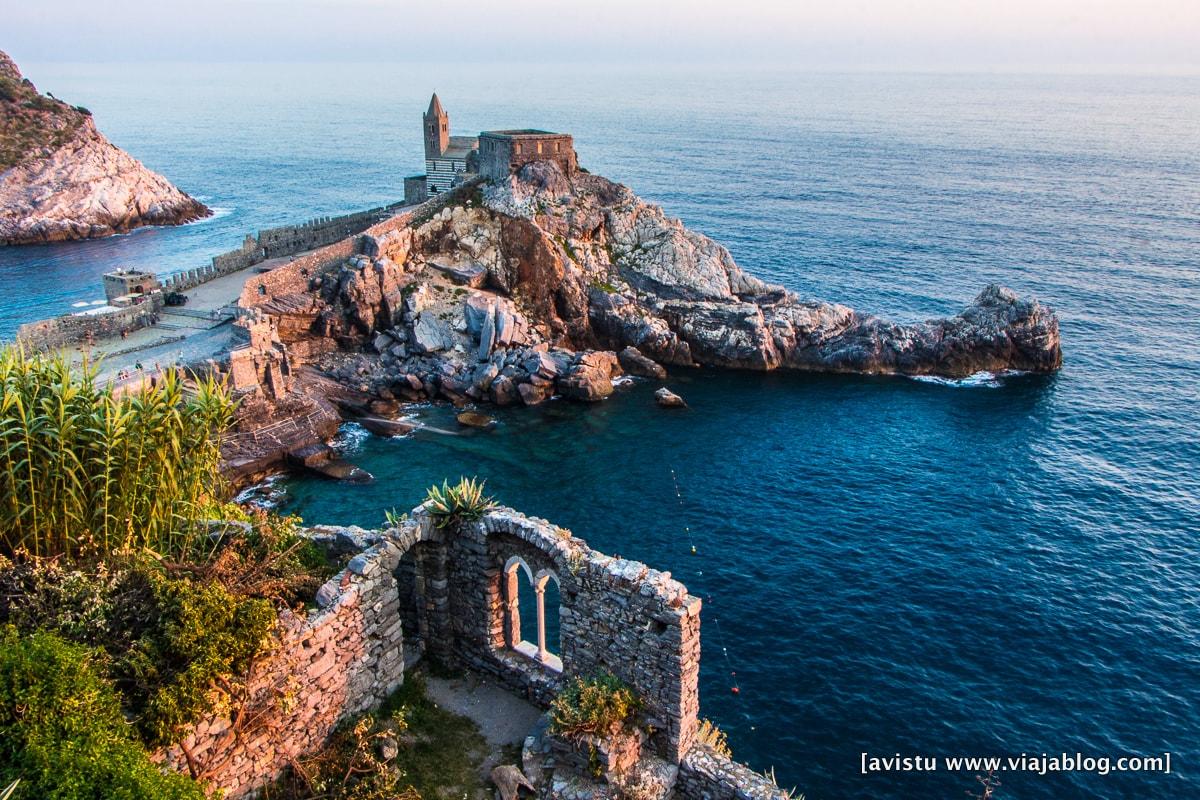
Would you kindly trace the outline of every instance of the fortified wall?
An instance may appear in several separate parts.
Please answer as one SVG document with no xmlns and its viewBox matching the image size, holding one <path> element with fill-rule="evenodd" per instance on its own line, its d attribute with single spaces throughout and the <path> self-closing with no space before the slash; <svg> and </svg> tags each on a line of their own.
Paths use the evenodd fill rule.
<svg viewBox="0 0 1200 800">
<path fill-rule="evenodd" d="M 606 556 L 552 523 L 498 507 L 477 522 L 438 526 L 422 506 L 403 525 L 381 532 L 320 527 L 310 532 L 321 543 L 347 553 L 362 549 L 343 572 L 323 585 L 317 595 L 318 608 L 302 620 L 284 612 L 278 645 L 247 680 L 248 707 L 231 718 L 216 714 L 198 723 L 180 745 L 160 755 L 174 767 L 210 781 L 232 800 L 251 797 L 298 756 L 318 748 L 340 720 L 376 706 L 402 683 L 405 667 L 427 656 L 452 667 L 480 670 L 544 708 L 567 679 L 610 672 L 630 685 L 642 700 L 649 735 L 641 746 L 643 755 L 662 760 L 676 797 L 688 800 L 784 800 L 783 793 L 768 780 L 697 742 L 700 602 L 678 581 L 641 563 Z M 530 580 L 536 593 L 537 643 L 521 639 L 518 580 Z M 560 641 L 546 642 L 545 614 L 559 613 Z M 547 610 L 544 591 L 551 581 L 559 588 L 560 607 Z"/>
<path fill-rule="evenodd" d="M 353 235 L 390 216 L 406 205 L 401 201 L 389 205 L 335 217 L 320 217 L 301 224 L 260 230 L 257 235 L 247 235 L 240 248 L 213 257 L 211 265 L 177 273 L 164 280 L 164 288 L 169 291 L 184 291 L 221 276 L 242 270 L 269 259 L 286 256 L 326 246 Z"/>
<path fill-rule="evenodd" d="M 161 309 L 161 295 L 156 299 L 101 314 L 70 314 L 24 324 L 18 328 L 16 340 L 26 347 L 35 350 L 52 350 L 62 348 L 83 341 L 121 335 L 121 331 L 132 331 L 152 323 Z"/>
</svg>

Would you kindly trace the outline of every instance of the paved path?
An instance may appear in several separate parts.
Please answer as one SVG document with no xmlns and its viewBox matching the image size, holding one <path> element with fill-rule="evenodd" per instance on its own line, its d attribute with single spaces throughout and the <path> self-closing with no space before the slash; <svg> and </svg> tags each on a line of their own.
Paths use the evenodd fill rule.
<svg viewBox="0 0 1200 800">
<path fill-rule="evenodd" d="M 163 369 L 175 364 L 190 364 L 218 357 L 232 346 L 232 321 L 243 286 L 248 278 L 285 264 L 307 253 L 271 259 L 236 272 L 216 278 L 187 291 L 188 303 L 180 308 L 164 307 L 160 313 L 158 324 L 130 332 L 127 337 L 112 337 L 100 340 L 89 348 L 79 345 L 73 348 L 73 360 L 80 364 L 85 357 L 100 364 L 99 378 L 106 381 L 115 380 L 120 372 L 130 376 L 116 382 L 121 386 L 135 385 L 153 375 L 157 367 Z M 144 368 L 139 374 L 138 363 Z"/>
</svg>

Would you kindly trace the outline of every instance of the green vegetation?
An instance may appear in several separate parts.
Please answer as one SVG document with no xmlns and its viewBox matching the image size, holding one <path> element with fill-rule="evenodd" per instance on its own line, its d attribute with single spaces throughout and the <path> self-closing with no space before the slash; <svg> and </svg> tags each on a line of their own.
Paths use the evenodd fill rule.
<svg viewBox="0 0 1200 800">
<path fill-rule="evenodd" d="M 95 660 L 98 674 L 108 679 L 144 743 L 155 747 L 175 741 L 184 728 L 229 699 L 234 676 L 243 674 L 269 637 L 277 617 L 271 604 L 265 600 L 235 596 L 219 582 L 202 582 L 167 576 L 150 564 L 84 571 L 65 571 L 51 562 L 11 565 L 0 573 L 0 621 L 30 636 L 45 632 L 94 649 L 104 657 Z"/>
<path fill-rule="evenodd" d="M 275 785 L 264 791 L 263 800 L 314 800 L 319 797 L 340 800 L 379 800 L 394 798 L 405 800 L 475 797 L 482 786 L 478 768 L 487 751 L 486 742 L 473 721 L 440 708 L 427 697 L 421 673 L 407 674 L 405 682 L 378 711 L 340 725 L 323 751 L 302 761 Z"/>
<path fill-rule="evenodd" d="M 442 486 L 433 485 L 428 489 L 426 499 L 430 513 L 439 529 L 457 522 L 471 522 L 479 520 L 485 514 L 496 506 L 494 499 L 484 494 L 485 482 L 472 478 L 461 477 L 458 483 L 452 486 L 447 482 L 443 482 Z"/>
<path fill-rule="evenodd" d="M 231 418 L 234 406 L 225 388 L 211 380 L 199 380 L 193 393 L 185 398 L 183 381 L 171 372 L 141 393 L 116 396 L 111 387 L 98 385 L 94 368 L 73 368 L 67 357 L 29 354 L 11 345 L 0 351 L 0 498 L 0 551 L 10 554 L 25 552 L 34 557 L 60 556 L 75 559 L 124 551 L 149 550 L 161 556 L 182 558 L 195 548 L 204 532 L 196 523 L 203 509 L 219 494 L 219 437 Z"/>
<path fill-rule="evenodd" d="M 590 288 L 601 290 L 609 294 L 614 294 L 619 292 L 619 288 L 609 281 L 598 278 L 594 278 L 589 284 Z"/>
<path fill-rule="evenodd" d="M 90 111 L 81 107 L 74 108 L 51 97 L 40 95 L 31 82 L 4 75 L 0 77 L 0 172 L 5 170 L 44 150 L 58 148 L 72 139 L 87 117 L 91 116 Z"/>
<path fill-rule="evenodd" d="M 0 630 L 0 784 L 20 780 L 12 797 L 42 800 L 83 800 L 87 798 L 120 798 L 124 800 L 204 800 L 203 788 L 184 775 L 164 773 L 150 760 L 142 746 L 129 733 L 116 696 L 98 668 L 99 654 L 46 632 L 23 637 L 12 626 Z"/>
<path fill-rule="evenodd" d="M 274 633 L 277 606 L 302 604 L 337 566 L 299 532 L 299 520 L 249 512 L 220 501 L 219 440 L 234 408 L 224 388 L 208 379 L 188 384 L 170 374 L 151 389 L 119 397 L 96 382 L 94 370 L 72 368 L 64 358 L 27 354 L 13 347 L 0 350 L 0 498 L 0 623 L 4 637 L 0 672 L 0 786 L 19 776 L 15 798 L 202 798 L 199 787 L 185 776 L 164 776 L 148 759 L 148 750 L 176 742 L 187 727 L 213 711 L 225 712 L 242 702 L 243 679 Z"/>
<path fill-rule="evenodd" d="M 550 710 L 550 725 L 553 732 L 567 738 L 579 738 L 587 735 L 604 737 L 633 724 L 642 706 L 641 702 L 629 686 L 611 674 L 602 674 L 586 678 L 576 678 L 563 688 L 552 702 Z"/>
</svg>

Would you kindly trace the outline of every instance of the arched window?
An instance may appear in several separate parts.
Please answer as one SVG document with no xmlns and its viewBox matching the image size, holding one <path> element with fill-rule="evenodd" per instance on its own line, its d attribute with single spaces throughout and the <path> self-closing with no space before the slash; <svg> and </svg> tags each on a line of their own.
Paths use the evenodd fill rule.
<svg viewBox="0 0 1200 800">
<path fill-rule="evenodd" d="M 513 556 L 506 561 L 504 573 L 505 627 L 505 641 L 508 648 L 538 662 L 555 671 L 562 671 L 562 662 L 558 655 L 552 652 L 548 643 L 559 639 L 559 583 L 555 572 L 543 569 L 535 575 L 521 557 Z M 521 589 L 522 582 L 533 590 L 533 610 L 525 606 L 526 613 L 522 615 Z M 532 622 L 523 627 L 535 630 L 536 644 L 528 640 L 523 634 L 522 616 Z"/>
</svg>

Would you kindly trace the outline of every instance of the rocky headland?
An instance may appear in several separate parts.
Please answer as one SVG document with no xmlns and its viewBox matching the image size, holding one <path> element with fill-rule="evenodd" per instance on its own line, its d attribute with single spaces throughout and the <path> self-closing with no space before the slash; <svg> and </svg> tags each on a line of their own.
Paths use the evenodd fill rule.
<svg viewBox="0 0 1200 800">
<path fill-rule="evenodd" d="M 300 365 L 341 387 L 336 402 L 345 415 L 379 421 L 407 401 L 441 398 L 457 404 L 536 405 L 554 396 L 595 402 L 613 394 L 615 379 L 626 373 L 662 380 L 665 365 L 960 377 L 981 371 L 1052 372 L 1062 364 L 1058 322 L 1053 310 L 997 285 L 987 286 L 958 316 L 902 326 L 840 305 L 806 300 L 743 272 L 721 244 L 688 229 L 623 186 L 583 171 L 568 176 L 553 162 L 534 162 L 505 181 L 476 181 L 368 229 L 350 246 L 248 281 L 240 301 L 247 324 L 267 329 L 273 348 L 291 360 L 296 392 L 305 392 Z"/>
<path fill-rule="evenodd" d="M 0 51 L 0 244 L 10 245 L 104 237 L 140 226 L 181 224 L 211 215 L 210 210 L 107 140 L 96 128 L 89 111 L 39 93 L 7 55 Z"/>
</svg>

